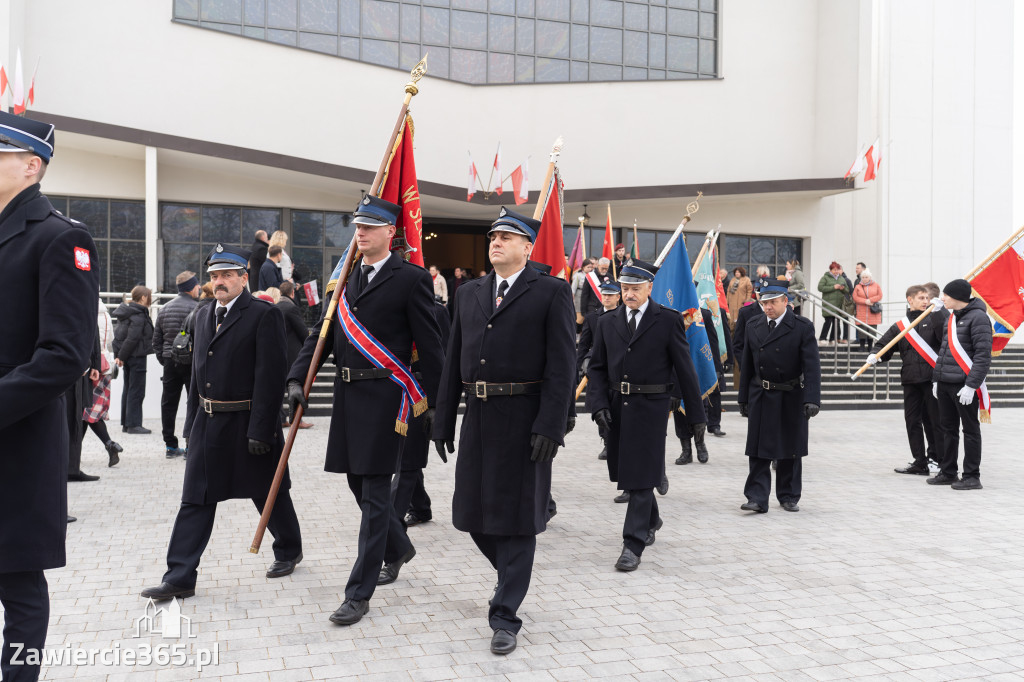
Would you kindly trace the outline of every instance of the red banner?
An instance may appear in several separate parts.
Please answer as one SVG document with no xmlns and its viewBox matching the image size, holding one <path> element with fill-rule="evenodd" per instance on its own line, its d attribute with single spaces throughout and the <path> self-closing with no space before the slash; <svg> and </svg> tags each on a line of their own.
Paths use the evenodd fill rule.
<svg viewBox="0 0 1024 682">
<path fill-rule="evenodd" d="M 536 240 L 531 256 L 531 260 L 552 266 L 551 275 L 560 278 L 566 278 L 566 261 L 563 236 L 562 185 L 558 169 L 555 168 L 552 177 L 552 183 Z"/>
<path fill-rule="evenodd" d="M 1024 239 L 1020 239 L 969 280 L 976 296 L 980 298 L 987 304 L 989 313 L 995 320 L 993 342 L 993 354 L 1000 353 L 1024 320 Z"/>
<path fill-rule="evenodd" d="M 410 251 L 408 261 L 425 268 L 422 247 L 422 217 L 414 157 L 413 146 L 414 130 L 411 116 L 407 116 L 403 130 L 396 143 L 380 196 L 384 200 L 400 205 L 402 209 L 396 226 L 400 232 L 404 232 L 407 247 Z"/>
</svg>

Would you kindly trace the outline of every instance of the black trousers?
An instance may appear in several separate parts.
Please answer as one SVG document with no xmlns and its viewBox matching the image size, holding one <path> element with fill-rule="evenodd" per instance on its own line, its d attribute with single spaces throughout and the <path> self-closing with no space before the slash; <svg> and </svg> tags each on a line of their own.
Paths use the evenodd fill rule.
<svg viewBox="0 0 1024 682">
<path fill-rule="evenodd" d="M 161 379 L 162 383 L 161 408 L 162 435 L 165 445 L 172 448 L 178 448 L 178 441 L 174 434 L 175 423 L 182 390 L 187 394 L 190 383 L 191 373 L 191 366 L 177 365 L 172 359 L 166 358 Z"/>
<path fill-rule="evenodd" d="M 497 588 L 488 613 L 489 626 L 494 630 L 501 629 L 516 633 L 521 629 L 522 621 L 516 614 L 528 591 L 531 579 L 536 547 L 536 535 L 501 536 L 478 533 L 470 533 L 472 539 L 497 572 Z"/>
<path fill-rule="evenodd" d="M 964 441 L 964 450 L 963 477 L 980 477 L 980 466 L 982 442 L 979 418 L 979 402 L 976 392 L 970 405 L 961 405 L 956 394 L 965 384 L 959 383 L 938 382 L 938 404 L 943 450 L 940 466 L 942 473 L 951 476 L 957 476 L 960 430 L 962 426 Z"/>
<path fill-rule="evenodd" d="M 121 409 L 121 422 L 123 427 L 142 426 L 142 406 L 145 395 L 147 369 L 146 356 L 134 357 L 125 360 L 122 367 L 124 380 Z"/>
<path fill-rule="evenodd" d="M 754 502 L 767 510 L 771 487 L 771 464 L 773 460 L 754 457 L 748 457 L 749 463 L 749 470 L 744 489 L 744 494 L 748 501 Z M 776 482 L 776 497 L 780 503 L 789 501 L 798 502 L 801 496 L 802 488 L 802 458 L 777 459 Z"/>
<path fill-rule="evenodd" d="M 819 337 L 820 340 L 835 340 L 839 326 L 839 322 L 838 318 L 824 315 L 822 328 Z"/>
<path fill-rule="evenodd" d="M 173 527 L 167 553 L 168 570 L 163 577 L 163 581 L 182 587 L 195 588 L 197 572 L 201 557 L 207 546 L 213 529 L 216 513 L 217 503 L 197 504 L 182 502 Z M 268 529 L 274 538 L 273 549 L 276 560 L 287 561 L 294 560 L 301 552 L 301 536 L 298 519 L 288 490 L 280 490 L 268 523 Z M 265 497 L 251 499 L 258 512 L 262 513 Z"/>
<path fill-rule="evenodd" d="M 630 496 L 627 506 L 623 528 L 623 539 L 625 547 L 638 556 L 642 555 L 645 545 L 648 532 L 656 526 L 660 518 L 659 511 L 653 488 L 637 490 L 630 490 Z"/>
<path fill-rule="evenodd" d="M 927 460 L 931 458 L 936 459 L 936 444 L 942 441 L 937 437 L 939 420 L 938 415 L 938 402 L 932 394 L 932 382 L 924 382 L 902 385 L 904 400 L 904 413 L 910 448 L 916 467 L 927 467 Z M 940 444 L 938 451 L 942 452 Z"/>
<path fill-rule="evenodd" d="M 721 386 L 724 381 L 724 376 L 720 374 L 719 385 L 704 401 L 704 407 L 706 415 L 708 428 L 717 427 L 721 425 L 721 417 L 722 413 L 721 404 Z"/>
<path fill-rule="evenodd" d="M 68 469 L 68 474 L 77 474 L 81 472 L 81 452 L 85 426 L 83 419 L 83 406 L 81 396 L 81 377 L 65 392 L 65 398 L 68 429 L 69 434 Z"/>
<path fill-rule="evenodd" d="M 392 492 L 392 475 L 365 475 L 347 474 L 349 486 L 361 511 L 361 520 L 358 541 L 358 553 L 345 590 L 345 599 L 366 600 L 371 598 L 375 590 L 382 564 L 396 561 L 413 547 L 403 526 L 404 518 L 394 510 L 394 502 Z"/>
<path fill-rule="evenodd" d="M 45 644 L 49 614 L 48 586 L 42 570 L 21 572 L 0 573 L 0 603 L 4 610 L 3 647 L 0 651 L 0 677 L 6 682 L 33 682 L 39 678 L 40 666 L 24 664 L 32 652 L 41 652 Z M 12 659 L 16 653 L 21 665 L 12 665 Z M 23 647 L 19 653 L 13 643 Z"/>
<path fill-rule="evenodd" d="M 432 519 L 431 500 L 425 489 L 424 484 L 423 470 L 418 468 L 410 470 L 401 471 L 398 477 L 395 495 L 395 511 L 401 518 L 405 528 L 404 517 L 407 512 L 413 513 L 422 520 L 428 520 Z"/>
<path fill-rule="evenodd" d="M 431 500 L 425 488 L 423 473 L 423 469 L 418 469 L 414 472 L 415 478 L 414 485 L 411 496 L 408 511 L 413 512 L 421 519 L 428 520 L 432 518 Z"/>
</svg>

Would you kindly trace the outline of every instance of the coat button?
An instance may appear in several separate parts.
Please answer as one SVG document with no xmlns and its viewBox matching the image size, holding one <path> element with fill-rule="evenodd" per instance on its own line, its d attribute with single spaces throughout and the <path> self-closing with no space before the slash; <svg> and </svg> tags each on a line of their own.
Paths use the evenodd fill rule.
<svg viewBox="0 0 1024 682">
<path fill-rule="evenodd" d="M 212 357 L 213 356 L 213 352 L 212 351 L 208 351 L 208 356 Z"/>
<path fill-rule="evenodd" d="M 632 349 L 631 348 L 627 348 L 626 350 L 627 352 L 631 352 Z"/>
<path fill-rule="evenodd" d="M 629 404 L 629 402 L 627 401 L 623 403 L 624 406 L 628 406 Z"/>
<path fill-rule="evenodd" d="M 486 364 L 486 360 L 485 359 L 481 359 L 480 362 L 481 365 L 485 365 Z"/>
<path fill-rule="evenodd" d="M 629 378 L 627 374 L 626 376 L 624 373 L 623 378 L 624 380 Z"/>
<path fill-rule="evenodd" d="M 208 381 L 205 385 L 206 388 L 210 388 L 211 386 L 211 385 Z"/>
<path fill-rule="evenodd" d="M 353 312 L 357 312 L 358 311 L 358 307 L 353 307 L 352 310 Z"/>
<path fill-rule="evenodd" d="M 492 329 L 493 327 L 493 325 L 491 324 L 487 324 L 487 329 Z"/>
</svg>

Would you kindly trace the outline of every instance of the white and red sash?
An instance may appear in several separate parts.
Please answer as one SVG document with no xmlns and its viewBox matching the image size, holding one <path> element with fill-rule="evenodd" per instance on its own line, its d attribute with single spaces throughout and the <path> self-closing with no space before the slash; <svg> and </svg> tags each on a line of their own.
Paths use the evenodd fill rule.
<svg viewBox="0 0 1024 682">
<path fill-rule="evenodd" d="M 395 431 L 403 435 L 408 435 L 408 416 L 411 409 L 415 417 L 427 410 L 428 404 L 422 389 L 417 382 L 410 368 L 405 366 L 356 319 L 350 309 L 344 290 L 340 297 L 342 302 L 338 309 L 338 319 L 347 338 L 365 358 L 378 368 L 392 370 L 389 379 L 399 385 L 403 392 L 401 403 L 396 421 Z"/>
<path fill-rule="evenodd" d="M 910 328 L 911 321 L 905 317 L 896 322 L 898 329 L 902 332 L 909 330 L 904 337 L 918 353 L 930 366 L 934 368 L 936 364 L 938 356 L 934 350 L 921 336 L 915 328 Z"/>
<path fill-rule="evenodd" d="M 968 355 L 957 337 L 954 314 L 950 314 L 947 329 L 948 342 L 951 353 L 965 375 L 969 374 L 973 366 L 973 361 Z M 977 390 L 981 409 L 981 421 L 990 422 L 991 404 L 990 396 L 986 385 L 983 381 Z"/>
<path fill-rule="evenodd" d="M 601 293 L 600 288 L 601 281 L 598 276 L 594 271 L 592 271 L 586 275 L 586 279 L 591 288 L 600 301 L 601 299 Z"/>
</svg>

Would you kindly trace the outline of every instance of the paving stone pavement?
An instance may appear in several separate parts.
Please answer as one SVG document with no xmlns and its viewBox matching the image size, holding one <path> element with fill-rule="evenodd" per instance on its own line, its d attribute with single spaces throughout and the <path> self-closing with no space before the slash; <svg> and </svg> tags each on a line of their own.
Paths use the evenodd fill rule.
<svg viewBox="0 0 1024 682">
<path fill-rule="evenodd" d="M 132 680 L 440 680 L 444 679 L 567 680 L 612 676 L 629 679 L 880 680 L 1024 679 L 1024 508 L 1015 482 L 1024 478 L 1018 431 L 1024 410 L 996 410 L 993 425 L 983 425 L 985 490 L 960 492 L 926 485 L 923 477 L 896 475 L 891 469 L 910 460 L 901 413 L 894 411 L 825 412 L 813 421 L 800 513 L 784 513 L 775 502 L 765 516 L 742 513 L 745 422 L 734 413 L 724 415 L 725 438 L 709 438 L 711 463 L 673 466 L 678 442 L 669 439 L 668 466 L 671 489 L 659 502 L 665 523 L 636 573 L 615 572 L 625 505 L 611 503 L 616 492 L 596 454 L 600 447 L 595 426 L 584 416 L 555 461 L 554 490 L 559 512 L 539 541 L 533 585 L 520 613 L 524 621 L 519 648 L 505 659 L 490 654 L 486 603 L 496 576 L 466 535 L 451 527 L 450 510 L 454 464 L 443 465 L 432 455 L 425 482 L 434 501 L 434 521 L 409 530 L 419 552 L 394 584 L 379 588 L 363 621 L 349 628 L 334 626 L 326 619 L 339 604 L 355 549 L 359 516 L 343 477 L 322 472 L 328 420 L 300 434 L 292 466 L 293 498 L 302 524 L 305 559 L 291 577 L 269 581 L 263 574 L 272 559 L 269 536 L 259 556 L 247 552 L 258 517 L 249 501 L 223 502 L 200 572 L 197 594 L 181 607 L 197 637 L 182 636 L 183 652 L 219 648 L 218 662 L 202 670 L 174 665 L 59 665 L 44 669 L 44 679 Z M 69 484 L 70 512 L 80 518 L 68 532 L 68 567 L 47 573 L 52 596 L 48 646 L 53 650 L 114 648 L 135 653 L 180 641 L 155 634 L 132 635 L 146 605 L 138 591 L 159 581 L 179 496 L 183 462 L 164 459 L 157 420 L 147 420 L 153 436 L 118 435 L 125 449 L 120 466 L 109 470 L 99 442 L 87 432 L 82 467 L 101 481 Z"/>
</svg>

